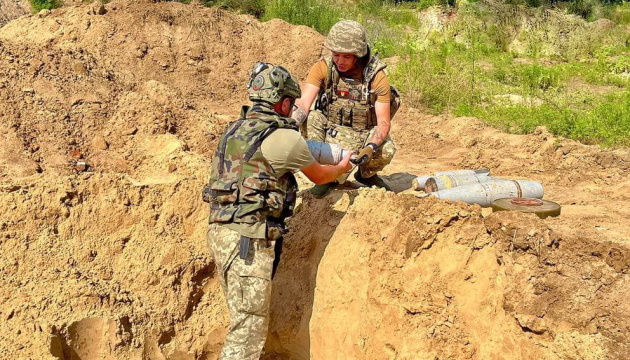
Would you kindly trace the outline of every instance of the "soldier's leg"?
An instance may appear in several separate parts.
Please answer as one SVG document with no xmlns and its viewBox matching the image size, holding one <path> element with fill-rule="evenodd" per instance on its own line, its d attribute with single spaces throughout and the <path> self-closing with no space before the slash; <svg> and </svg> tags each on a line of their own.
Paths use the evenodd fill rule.
<svg viewBox="0 0 630 360">
<path fill-rule="evenodd" d="M 262 352 L 266 339 L 268 329 L 272 283 L 271 279 L 274 255 L 274 246 L 268 246 L 266 240 L 253 240 L 247 259 L 241 259 L 237 256 L 227 271 L 227 302 L 230 315 L 230 324 L 220 359 L 225 360 L 258 360 Z"/>
<path fill-rule="evenodd" d="M 333 126 L 332 129 L 326 139 L 328 143 L 336 144 L 347 150 L 355 151 L 355 155 L 362 149 L 368 137 L 368 131 L 363 131 L 355 130 L 349 127 L 343 126 Z M 339 176 L 336 180 L 340 183 L 344 183 L 346 181 L 352 170 Z"/>
<path fill-rule="evenodd" d="M 208 246 L 214 260 L 217 272 L 220 276 L 221 284 L 225 295 L 227 296 L 227 269 L 236 256 L 238 251 L 238 244 L 240 236 L 237 232 L 217 224 L 210 224 L 207 236 Z"/>
<path fill-rule="evenodd" d="M 396 150 L 395 145 L 389 136 L 386 141 L 381 145 L 377 151 L 373 156 L 370 162 L 359 167 L 360 174 L 362 178 L 369 178 L 375 175 L 391 162 L 395 154 Z"/>
<path fill-rule="evenodd" d="M 324 114 L 318 110 L 311 110 L 306 121 L 307 125 L 307 134 L 306 139 L 314 141 L 325 142 L 329 141 L 327 134 L 327 120 Z M 318 198 L 322 198 L 328 194 L 333 187 L 337 185 L 336 180 L 330 183 L 313 186 L 310 190 L 314 197 Z"/>
<path fill-rule="evenodd" d="M 326 132 L 327 120 L 323 113 L 317 110 L 310 110 L 306 123 L 306 139 L 309 140 L 324 142 L 326 138 Z"/>
</svg>

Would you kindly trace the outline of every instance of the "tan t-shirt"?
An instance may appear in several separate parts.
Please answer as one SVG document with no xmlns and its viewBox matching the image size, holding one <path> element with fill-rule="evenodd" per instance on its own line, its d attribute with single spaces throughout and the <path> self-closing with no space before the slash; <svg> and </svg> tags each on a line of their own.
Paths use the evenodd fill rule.
<svg viewBox="0 0 630 360">
<path fill-rule="evenodd" d="M 370 90 L 374 92 L 377 96 L 377 102 L 386 103 L 390 103 L 390 85 L 387 76 L 383 70 L 379 70 L 375 75 L 372 81 Z M 328 70 L 328 67 L 325 60 L 323 59 L 314 64 L 308 74 L 306 80 L 306 82 L 321 88 L 324 86 Z M 361 81 L 363 81 L 363 72 L 364 68 L 356 68 L 346 73 L 340 73 L 340 78 L 349 78 Z"/>
<path fill-rule="evenodd" d="M 262 142 L 261 147 L 262 154 L 269 162 L 279 178 L 287 172 L 293 172 L 301 169 L 316 162 L 309 149 L 306 142 L 299 132 L 291 129 L 277 129 Z"/>
</svg>

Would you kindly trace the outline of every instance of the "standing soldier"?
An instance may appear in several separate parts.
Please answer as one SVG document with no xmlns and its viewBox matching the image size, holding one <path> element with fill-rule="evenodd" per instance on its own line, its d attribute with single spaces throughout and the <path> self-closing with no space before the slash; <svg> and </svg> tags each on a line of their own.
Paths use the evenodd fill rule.
<svg viewBox="0 0 630 360">
<path fill-rule="evenodd" d="M 370 54 L 365 30 L 357 21 L 344 20 L 337 23 L 332 27 L 326 40 L 324 46 L 332 52 L 332 56 L 323 58 L 312 67 L 307 77 L 302 96 L 296 103 L 293 116 L 301 125 L 307 119 L 306 133 L 309 140 L 321 141 L 338 144 L 347 149 L 358 151 L 357 162 L 359 168 L 355 175 L 355 179 L 362 184 L 380 187 L 391 190 L 387 183 L 376 174 L 392 161 L 396 149 L 389 135 L 391 118 L 400 105 L 400 99 L 395 88 L 391 87 L 384 71 L 386 65 Z M 330 183 L 314 186 L 311 191 L 315 197 L 324 197 L 337 182 Z M 314 102 L 314 111 L 309 111 Z M 340 179 L 345 180 L 347 174 Z"/>
<path fill-rule="evenodd" d="M 231 320 L 220 360 L 259 360 L 266 338 L 269 320 L 271 289 L 271 281 L 279 260 L 282 236 L 287 230 L 284 219 L 292 215 L 297 193 L 297 184 L 293 172 L 300 170 L 313 182 L 320 185 L 331 181 L 351 168 L 349 153 L 338 165 L 322 165 L 315 161 L 299 132 L 297 123 L 290 117 L 295 101 L 301 94 L 297 80 L 285 68 L 267 63 L 257 63 L 252 71 L 248 85 L 249 98 L 253 103 L 252 107 L 244 106 L 241 111 L 240 119 L 230 123 L 221 137 L 212 161 L 212 168 L 209 183 L 204 189 L 204 200 L 210 203 L 210 228 L 208 234 L 209 245 L 220 274 Z"/>
</svg>

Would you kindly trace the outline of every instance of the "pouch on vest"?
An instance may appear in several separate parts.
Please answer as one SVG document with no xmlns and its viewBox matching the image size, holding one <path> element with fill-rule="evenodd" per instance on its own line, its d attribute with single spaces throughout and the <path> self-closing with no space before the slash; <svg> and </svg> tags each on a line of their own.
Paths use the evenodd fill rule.
<svg viewBox="0 0 630 360">
<path fill-rule="evenodd" d="M 260 211 L 260 209 L 267 209 L 269 216 L 279 217 L 282 212 L 284 193 L 278 186 L 278 182 L 274 179 L 266 178 L 259 178 L 249 177 L 244 179 L 241 188 L 241 192 L 239 195 L 239 202 L 241 210 L 238 215 L 246 215 L 251 213 Z M 257 219 L 258 222 L 263 219 Z"/>
<path fill-rule="evenodd" d="M 342 148 L 350 150 L 359 151 L 362 149 L 369 134 L 369 130 L 357 130 L 350 127 L 342 126 L 331 124 L 326 135 L 325 142 L 340 145 Z"/>
<path fill-rule="evenodd" d="M 220 179 L 207 185 L 204 189 L 204 197 L 209 196 L 210 208 L 210 221 L 212 222 L 227 223 L 233 220 L 237 207 L 233 205 L 237 198 L 238 189 L 235 181 L 227 182 Z"/>
</svg>

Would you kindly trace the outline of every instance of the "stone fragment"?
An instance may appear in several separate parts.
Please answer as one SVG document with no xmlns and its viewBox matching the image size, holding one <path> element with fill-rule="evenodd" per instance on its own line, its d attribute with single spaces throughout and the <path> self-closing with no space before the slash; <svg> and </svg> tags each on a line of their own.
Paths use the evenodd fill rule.
<svg viewBox="0 0 630 360">
<path fill-rule="evenodd" d="M 109 146 L 109 145 L 105 139 L 102 136 L 98 135 L 94 137 L 94 138 L 92 141 L 92 145 L 95 149 L 100 150 L 107 150 Z"/>
</svg>

